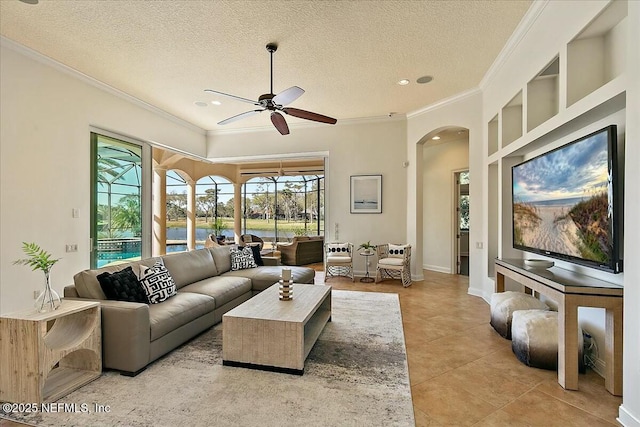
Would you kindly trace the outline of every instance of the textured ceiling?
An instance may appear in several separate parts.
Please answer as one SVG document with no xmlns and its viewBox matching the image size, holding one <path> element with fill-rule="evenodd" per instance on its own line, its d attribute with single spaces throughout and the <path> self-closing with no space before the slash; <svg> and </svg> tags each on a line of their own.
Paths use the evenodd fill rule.
<svg viewBox="0 0 640 427">
<path fill-rule="evenodd" d="M 404 114 L 477 86 L 530 5 L 530 1 L 231 1 L 83 1 L 41 0 L 38 5 L 29 5 L 16 0 L 0 0 L 0 34 L 206 130 L 270 126 L 269 116 L 265 113 L 223 127 L 215 124 L 230 116 L 252 109 L 251 105 L 203 93 L 208 88 L 252 99 L 269 92 L 269 55 L 264 46 L 269 42 L 277 42 L 280 48 L 274 55 L 274 93 L 297 84 L 307 92 L 290 106 L 344 119 L 386 116 L 391 112 Z M 429 74 L 435 78 L 430 84 L 416 84 L 416 78 Z M 395 83 L 404 77 L 412 82 L 402 87 Z M 208 108 L 195 106 L 197 101 L 209 102 Z M 215 107 L 209 103 L 218 98 L 223 104 Z M 289 123 L 304 122 L 288 116 Z"/>
</svg>

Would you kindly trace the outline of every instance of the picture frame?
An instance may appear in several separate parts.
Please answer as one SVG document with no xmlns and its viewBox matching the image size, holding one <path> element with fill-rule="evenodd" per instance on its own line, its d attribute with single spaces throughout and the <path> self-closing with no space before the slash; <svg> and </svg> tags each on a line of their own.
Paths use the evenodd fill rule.
<svg viewBox="0 0 640 427">
<path fill-rule="evenodd" d="M 350 213 L 355 214 L 378 214 L 382 213 L 382 175 L 355 175 L 350 177 Z"/>
</svg>

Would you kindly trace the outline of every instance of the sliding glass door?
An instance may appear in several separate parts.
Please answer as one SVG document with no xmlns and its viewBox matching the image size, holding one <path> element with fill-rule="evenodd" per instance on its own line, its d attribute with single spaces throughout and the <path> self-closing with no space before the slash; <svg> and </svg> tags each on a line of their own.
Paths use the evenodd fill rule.
<svg viewBox="0 0 640 427">
<path fill-rule="evenodd" d="M 150 181 L 147 177 L 150 167 L 145 166 L 150 148 L 144 144 L 100 133 L 91 132 L 92 180 L 91 203 L 91 237 L 92 241 L 91 268 L 98 268 L 122 260 L 140 259 L 140 257 L 149 255 L 149 232 L 150 226 L 147 213 L 150 203 L 146 200 Z"/>
</svg>

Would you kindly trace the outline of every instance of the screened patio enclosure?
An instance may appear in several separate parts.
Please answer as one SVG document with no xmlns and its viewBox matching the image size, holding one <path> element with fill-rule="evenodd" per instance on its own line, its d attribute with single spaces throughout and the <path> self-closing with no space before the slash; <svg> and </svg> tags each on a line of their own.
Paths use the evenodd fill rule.
<svg viewBox="0 0 640 427">
<path fill-rule="evenodd" d="M 93 242 L 91 254 L 91 268 L 97 268 L 117 260 L 134 258 L 142 255 L 142 157 L 142 147 L 137 145 L 102 135 L 91 133 L 92 159 L 91 234 Z"/>
</svg>

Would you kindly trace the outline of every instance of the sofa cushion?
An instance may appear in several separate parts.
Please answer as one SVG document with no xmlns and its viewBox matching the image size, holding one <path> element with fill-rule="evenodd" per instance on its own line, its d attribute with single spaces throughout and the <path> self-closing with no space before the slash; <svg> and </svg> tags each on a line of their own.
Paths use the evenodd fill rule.
<svg viewBox="0 0 640 427">
<path fill-rule="evenodd" d="M 176 285 L 170 273 L 163 264 L 162 260 L 158 260 L 152 267 L 141 267 L 140 282 L 147 296 L 149 303 L 156 304 L 165 301 L 176 294 Z"/>
<path fill-rule="evenodd" d="M 256 263 L 253 256 L 253 252 L 250 247 L 245 247 L 241 248 L 230 248 L 231 266 L 232 271 L 249 269 L 258 267 Z"/>
<path fill-rule="evenodd" d="M 163 256 L 164 263 L 173 278 L 178 289 L 189 284 L 194 283 L 202 279 L 218 275 L 218 271 L 214 262 L 211 252 L 207 249 L 202 249 L 198 250 L 178 253 Z"/>
<path fill-rule="evenodd" d="M 105 272 L 112 273 L 123 270 L 128 267 L 131 266 L 134 273 L 139 277 L 140 270 L 140 266 L 152 266 L 159 258 L 155 257 L 142 260 L 111 265 L 94 270 L 84 270 L 74 275 L 74 282 L 79 298 L 85 298 L 106 300 L 107 298 L 103 291 L 97 278 L 97 276 Z"/>
<path fill-rule="evenodd" d="M 262 291 L 274 284 L 278 282 L 281 276 L 282 270 L 282 266 L 264 266 L 251 269 L 234 271 L 229 271 L 222 276 L 245 277 L 251 279 L 252 287 L 252 291 Z M 314 282 L 315 272 L 313 269 L 306 267 L 286 267 L 291 269 L 293 281 L 294 283 L 313 284 Z"/>
<path fill-rule="evenodd" d="M 120 271 L 112 273 L 104 272 L 98 275 L 97 278 L 104 293 L 109 300 L 127 301 L 130 302 L 149 303 L 148 297 L 133 271 L 131 266 L 129 266 Z"/>
<path fill-rule="evenodd" d="M 252 289 L 252 284 L 250 279 L 242 277 L 235 277 L 224 275 L 226 276 L 218 276 L 206 279 L 181 288 L 180 292 L 189 292 L 207 295 L 214 298 L 216 308 L 220 307 L 229 302 L 247 293 L 250 293 Z"/>
<path fill-rule="evenodd" d="M 150 334 L 151 342 L 198 318 L 215 310 L 215 303 L 214 298 L 202 294 L 183 292 L 179 292 L 174 296 L 159 304 L 153 304 L 149 306 L 150 330 Z"/>
<path fill-rule="evenodd" d="M 231 261 L 230 252 L 231 246 L 227 245 L 221 245 L 223 246 L 213 247 L 208 249 L 211 253 L 219 275 L 231 270 Z"/>
</svg>

